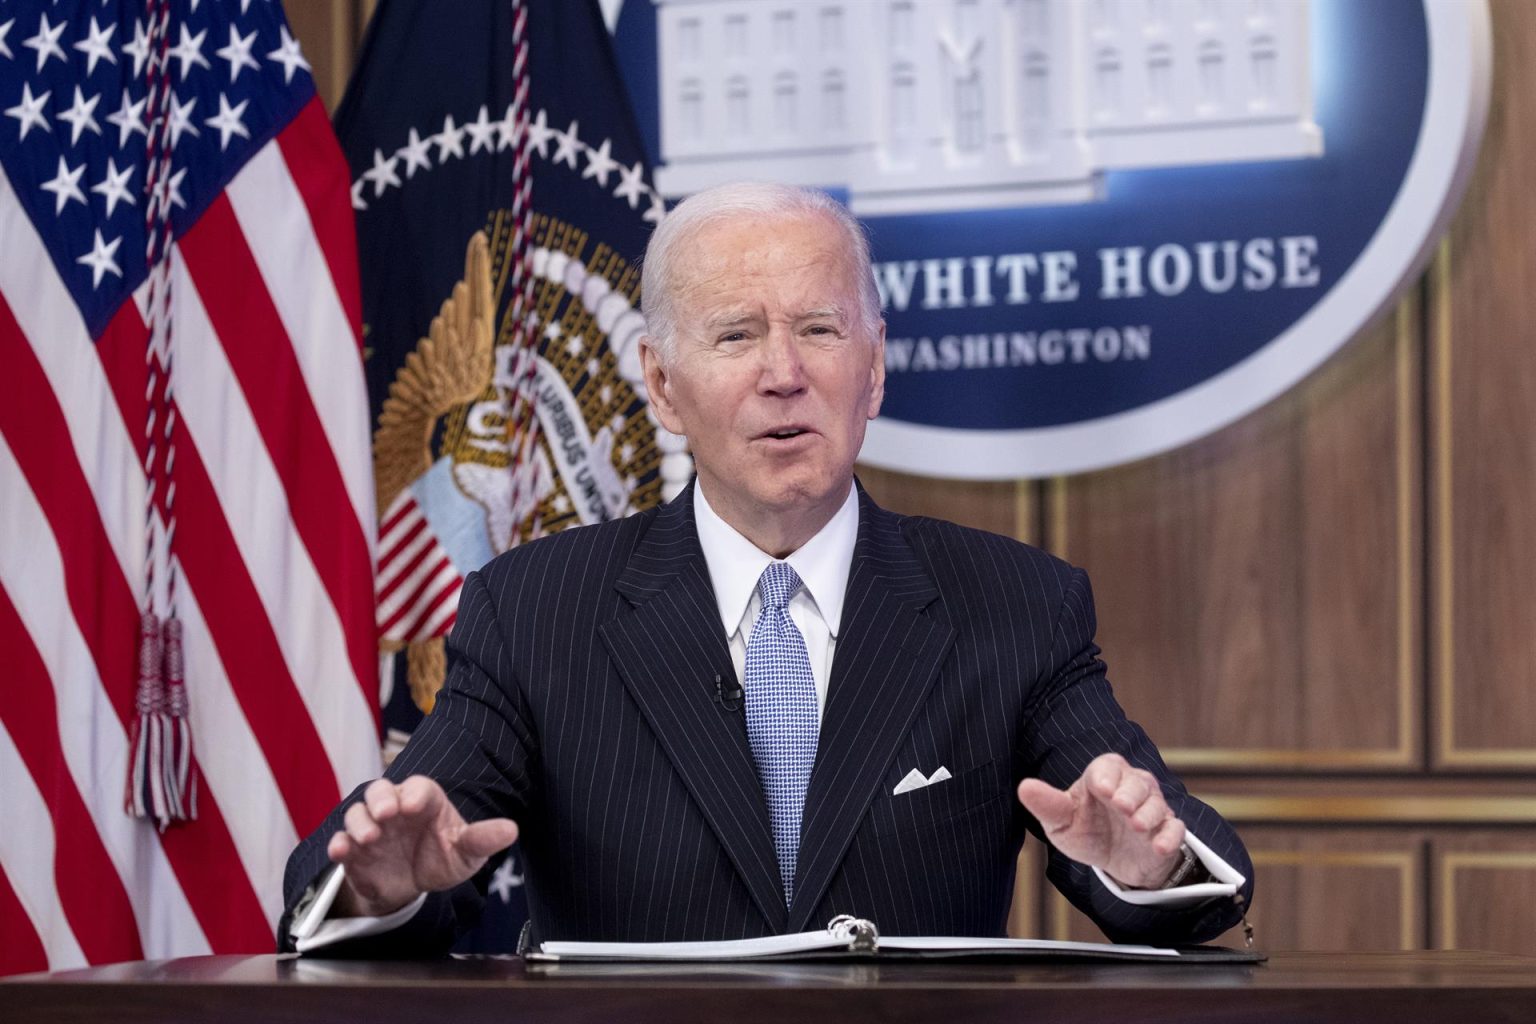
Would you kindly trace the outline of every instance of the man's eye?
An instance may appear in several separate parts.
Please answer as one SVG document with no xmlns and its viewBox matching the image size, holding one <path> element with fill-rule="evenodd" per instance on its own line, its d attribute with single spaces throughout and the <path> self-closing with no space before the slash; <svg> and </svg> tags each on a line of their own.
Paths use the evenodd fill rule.
<svg viewBox="0 0 1536 1024">
<path fill-rule="evenodd" d="M 747 336 L 745 332 L 741 331 L 733 331 L 725 334 L 720 337 L 719 341 L 723 343 L 728 342 L 737 342 L 746 340 Z"/>
</svg>

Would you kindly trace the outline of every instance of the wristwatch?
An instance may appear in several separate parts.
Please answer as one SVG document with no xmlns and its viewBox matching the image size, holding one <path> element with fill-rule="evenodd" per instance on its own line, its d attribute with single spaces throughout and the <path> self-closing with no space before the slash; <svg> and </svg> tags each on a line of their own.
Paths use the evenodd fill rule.
<svg viewBox="0 0 1536 1024">
<path fill-rule="evenodd" d="M 1172 872 L 1158 889 L 1165 890 L 1209 879 L 1209 874 L 1187 844 L 1181 844 L 1179 862 Z"/>
</svg>

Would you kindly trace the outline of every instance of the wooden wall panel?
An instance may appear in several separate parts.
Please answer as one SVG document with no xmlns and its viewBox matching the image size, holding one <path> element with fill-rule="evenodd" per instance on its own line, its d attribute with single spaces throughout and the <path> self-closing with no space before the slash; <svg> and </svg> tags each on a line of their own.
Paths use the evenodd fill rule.
<svg viewBox="0 0 1536 1024">
<path fill-rule="evenodd" d="M 856 470 L 860 481 L 878 503 L 891 510 L 907 514 L 936 517 L 1026 541 L 1039 542 L 1033 487 L 1028 484 L 964 481 L 941 481 L 862 466 Z"/>
<path fill-rule="evenodd" d="M 352 66 L 364 19 L 357 0 L 303 0 L 285 5 L 285 12 L 293 32 L 310 64 L 317 89 L 328 109 L 333 111 L 343 95 Z"/>
<path fill-rule="evenodd" d="M 1294 709 L 1270 719 L 1243 713 L 1260 694 L 1275 692 L 1275 682 L 1297 678 L 1300 646 L 1288 641 L 1296 602 L 1266 569 L 1266 559 L 1289 546 L 1292 498 L 1297 492 L 1293 430 L 1273 430 L 1277 412 L 1290 419 L 1291 407 L 1273 407 L 1193 446 L 1133 465 L 1053 484 L 1048 534 L 1052 549 L 1092 573 L 1100 626 L 1099 639 L 1124 704 L 1161 743 L 1180 747 L 1297 745 Z"/>
<path fill-rule="evenodd" d="M 1030 838 L 1024 845 L 1019 855 L 1013 900 L 1008 920 L 1008 936 L 1018 938 L 1043 938 L 1048 936 L 1042 911 L 1045 888 L 1042 884 L 1046 855 L 1044 846 Z"/>
<path fill-rule="evenodd" d="M 1536 5 L 1520 0 L 1495 1 L 1495 78 L 1492 108 L 1480 166 L 1434 273 L 1431 294 L 1434 331 L 1433 415 L 1435 628 L 1436 761 L 1446 767 L 1536 768 L 1536 522 L 1536 322 L 1531 295 L 1536 278 L 1536 205 L 1530 192 L 1536 166 Z"/>
<path fill-rule="evenodd" d="M 1256 826 L 1243 831 L 1256 867 L 1256 899 L 1249 922 L 1255 929 L 1255 944 L 1262 949 L 1362 950 L 1420 948 L 1425 941 L 1424 914 L 1425 841 L 1417 831 L 1311 830 L 1281 826 Z M 1104 941 L 1097 928 L 1052 889 L 1040 902 L 1047 909 L 1049 937 Z M 1245 943 L 1240 929 L 1233 929 L 1216 940 L 1217 944 L 1240 947 Z"/>
<path fill-rule="evenodd" d="M 1437 910 L 1433 947 L 1524 952 L 1536 951 L 1536 830 L 1476 831 L 1447 836 L 1433 845 L 1431 877 L 1436 890 Z"/>
<path fill-rule="evenodd" d="M 1536 828 L 1530 826 L 1533 799 L 1505 796 L 1489 816 L 1524 823 L 1492 829 L 1447 822 L 1414 824 L 1401 799 L 1358 798 L 1356 812 L 1361 819 L 1404 824 L 1341 825 L 1350 815 L 1332 815 L 1340 806 L 1325 800 L 1315 807 L 1324 813 L 1309 821 L 1300 805 L 1282 809 L 1297 821 L 1243 824 L 1241 829 L 1256 865 L 1256 899 L 1250 918 L 1260 949 L 1367 949 L 1460 948 L 1536 956 Z M 1028 896 L 1027 907 L 1039 909 L 1035 935 L 1102 942 L 1098 929 L 1037 876 L 1036 891 Z M 1478 800 L 1472 796 L 1452 812 L 1456 818 L 1475 819 Z M 1214 941 L 1238 947 L 1244 940 L 1240 929 L 1234 929 Z M 1421 802 L 1425 819 L 1446 808 L 1438 801 Z M 1027 924 L 1018 922 L 1016 934 L 1030 934 Z M 1019 914 L 1025 901 L 1015 900 Z"/>
<path fill-rule="evenodd" d="M 1053 549 L 1094 573 L 1102 645 L 1126 703 L 1178 765 L 1231 768 L 1412 767 L 1419 754 L 1416 650 L 1418 487 L 1414 457 L 1418 438 L 1417 307 L 1411 302 L 1333 358 L 1313 379 L 1230 428 L 1165 456 L 1057 483 L 1046 533 Z"/>
</svg>

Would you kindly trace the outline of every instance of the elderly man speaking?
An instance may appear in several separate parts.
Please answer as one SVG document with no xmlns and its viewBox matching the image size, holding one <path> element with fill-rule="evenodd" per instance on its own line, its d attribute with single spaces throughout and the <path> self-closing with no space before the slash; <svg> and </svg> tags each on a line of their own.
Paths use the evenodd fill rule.
<svg viewBox="0 0 1536 1024">
<path fill-rule="evenodd" d="M 852 466 L 884 393 L 883 325 L 861 226 L 823 193 L 773 185 L 734 185 L 703 192 L 680 204 L 656 231 L 645 254 L 643 292 L 649 333 L 640 350 L 650 397 L 661 423 L 690 440 L 698 478 L 668 505 L 618 521 L 562 533 L 509 551 L 466 579 L 438 704 L 384 778 L 358 790 L 290 858 L 280 942 L 303 951 L 392 956 L 442 952 L 480 909 L 488 858 L 521 837 L 536 938 L 628 941 L 742 938 L 818 928 L 844 912 L 872 919 L 885 934 L 997 936 L 1004 931 L 1020 846 L 1029 831 L 1049 846 L 1048 877 L 1113 940 L 1169 944 L 1208 940 L 1234 924 L 1251 895 L 1251 863 L 1230 825 L 1186 791 L 1113 698 L 1095 642 L 1092 598 L 1085 573 L 1013 539 L 880 509 L 855 483 Z"/>
</svg>

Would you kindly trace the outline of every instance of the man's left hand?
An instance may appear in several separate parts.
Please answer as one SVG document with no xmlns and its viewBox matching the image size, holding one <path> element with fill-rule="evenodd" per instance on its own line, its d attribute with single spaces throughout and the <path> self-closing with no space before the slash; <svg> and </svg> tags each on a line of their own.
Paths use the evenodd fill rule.
<svg viewBox="0 0 1536 1024">
<path fill-rule="evenodd" d="M 1121 755 L 1110 753 L 1097 757 L 1069 789 L 1062 791 L 1038 779 L 1025 779 L 1017 789 L 1021 803 L 1040 823 L 1052 845 L 1063 854 L 1083 864 L 1101 869 L 1123 887 L 1153 889 L 1161 887 L 1176 868 L 1187 829 L 1167 806 L 1155 776 L 1132 766 Z"/>
</svg>

